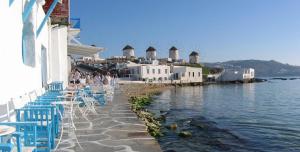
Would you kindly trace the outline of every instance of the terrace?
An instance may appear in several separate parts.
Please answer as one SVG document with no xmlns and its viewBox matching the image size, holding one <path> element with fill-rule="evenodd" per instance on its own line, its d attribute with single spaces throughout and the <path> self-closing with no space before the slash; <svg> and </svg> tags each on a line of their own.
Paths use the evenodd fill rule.
<svg viewBox="0 0 300 152">
<path fill-rule="evenodd" d="M 160 147 L 154 138 L 149 135 L 144 124 L 141 122 L 131 110 L 127 98 L 121 89 L 113 87 L 109 89 L 105 89 L 103 99 L 90 94 L 91 90 L 95 91 L 94 87 L 92 90 L 83 89 L 86 94 L 76 93 L 72 91 L 63 91 L 61 86 L 56 84 L 41 96 L 37 97 L 34 102 L 30 102 L 20 109 L 16 109 L 16 122 L 2 122 L 0 125 L 10 126 L 17 130 L 10 136 L 3 136 L 3 139 L 8 140 L 6 144 L 2 142 L 0 149 L 4 151 L 92 151 L 110 152 L 113 151 L 120 152 L 124 151 L 129 152 L 139 151 L 148 152 L 154 152 L 161 151 Z M 100 89 L 97 89 L 98 94 Z"/>
<path fill-rule="evenodd" d="M 64 131 L 62 140 L 58 146 L 57 151 L 79 151 L 92 152 L 96 151 L 107 152 L 133 152 L 137 151 L 144 152 L 157 152 L 161 151 L 160 147 L 154 138 L 150 136 L 147 132 L 146 128 L 142 121 L 137 118 L 135 113 L 132 112 L 126 96 L 125 97 L 120 89 L 116 90 L 112 101 L 107 103 L 103 106 L 97 106 L 96 108 L 97 114 L 90 114 L 86 117 L 79 117 L 74 119 L 76 130 L 73 132 Z M 76 111 L 76 115 L 80 113 L 79 111 Z"/>
</svg>

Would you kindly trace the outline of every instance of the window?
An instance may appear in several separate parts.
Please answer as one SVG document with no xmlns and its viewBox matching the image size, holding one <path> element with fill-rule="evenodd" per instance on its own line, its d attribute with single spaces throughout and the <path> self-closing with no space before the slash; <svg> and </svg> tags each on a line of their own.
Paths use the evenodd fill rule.
<svg viewBox="0 0 300 152">
<path fill-rule="evenodd" d="M 158 69 L 158 74 L 161 74 L 161 69 Z"/>
<path fill-rule="evenodd" d="M 191 74 L 189 71 L 189 76 L 190 78 Z"/>
<path fill-rule="evenodd" d="M 137 70 L 137 74 L 139 74 L 140 73 L 138 68 Z"/>
<path fill-rule="evenodd" d="M 165 69 L 165 74 L 168 74 L 168 69 Z"/>
<path fill-rule="evenodd" d="M 201 75 L 201 72 L 198 72 L 198 77 L 202 76 Z"/>
<path fill-rule="evenodd" d="M 156 81 L 156 78 L 154 76 L 153 80 Z"/>
<path fill-rule="evenodd" d="M 29 16 L 29 20 L 28 18 L 23 24 L 22 37 L 22 59 L 24 64 L 28 66 L 35 67 L 36 63 L 35 56 L 35 40 L 34 25 L 32 17 L 32 10 Z"/>
<path fill-rule="evenodd" d="M 167 76 L 166 78 L 165 76 L 164 80 L 168 80 Z"/>
<path fill-rule="evenodd" d="M 155 74 L 155 69 L 152 69 L 152 73 Z"/>
<path fill-rule="evenodd" d="M 193 77 L 195 77 L 194 71 L 192 74 L 193 74 Z"/>
<path fill-rule="evenodd" d="M 48 78 L 47 61 L 47 50 L 42 44 L 41 49 L 41 65 L 42 81 L 42 87 L 46 87 Z"/>
<path fill-rule="evenodd" d="M 130 70 L 132 71 L 131 74 L 134 74 L 134 69 Z"/>
<path fill-rule="evenodd" d="M 182 77 L 185 77 L 185 73 L 182 73 Z"/>
<path fill-rule="evenodd" d="M 150 69 L 147 69 L 147 74 L 150 74 Z"/>
</svg>

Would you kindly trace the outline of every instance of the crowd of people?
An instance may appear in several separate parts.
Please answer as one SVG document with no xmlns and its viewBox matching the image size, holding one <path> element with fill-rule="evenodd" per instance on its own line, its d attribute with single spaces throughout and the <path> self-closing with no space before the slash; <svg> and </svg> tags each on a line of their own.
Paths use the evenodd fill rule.
<svg viewBox="0 0 300 152">
<path fill-rule="evenodd" d="M 99 85 L 103 86 L 108 85 L 114 85 L 116 84 L 117 76 L 115 75 L 113 75 L 108 72 L 102 72 L 104 73 L 96 72 L 92 72 L 94 73 L 88 72 L 82 72 L 77 69 L 73 69 L 75 70 L 72 70 L 69 78 L 70 82 L 70 84 L 85 86 L 88 85 Z"/>
</svg>

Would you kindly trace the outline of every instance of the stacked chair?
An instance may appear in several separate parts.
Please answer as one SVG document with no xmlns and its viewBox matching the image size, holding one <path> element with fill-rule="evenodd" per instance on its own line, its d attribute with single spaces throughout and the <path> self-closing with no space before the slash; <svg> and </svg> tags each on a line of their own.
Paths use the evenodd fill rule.
<svg viewBox="0 0 300 152">
<path fill-rule="evenodd" d="M 50 152 L 51 150 L 55 148 L 55 138 L 59 136 L 59 132 L 61 124 L 61 119 L 58 114 L 59 112 L 63 112 L 63 107 L 51 104 L 60 100 L 57 96 L 61 95 L 61 91 L 63 90 L 63 86 L 61 82 L 54 82 L 49 85 L 49 89 L 46 93 L 39 97 L 33 102 L 28 102 L 24 107 L 15 110 L 16 112 L 16 122 L 4 122 L 0 123 L 2 125 L 12 126 L 16 128 L 16 132 L 12 134 L 16 142 L 16 146 L 13 145 L 10 138 L 6 143 L 0 143 L 0 151 L 8 152 L 15 151 L 14 148 L 15 146 L 18 152 L 29 151 L 39 152 L 40 151 Z"/>
<path fill-rule="evenodd" d="M 28 102 L 24 107 L 15 110 L 16 114 L 16 122 L 1 122 L 0 125 L 12 126 L 16 128 L 16 132 L 9 136 L 8 140 L 2 143 L 0 141 L 0 151 L 5 152 L 17 151 L 20 152 L 29 151 L 40 152 L 49 152 L 57 147 L 55 140 L 56 138 L 60 137 L 58 145 L 60 141 L 62 136 L 63 121 L 63 117 L 67 117 L 68 113 L 72 118 L 75 114 L 74 110 L 68 110 L 73 108 L 76 104 L 83 117 L 85 117 L 90 113 L 97 114 L 95 108 L 95 104 L 104 105 L 106 101 L 106 92 L 101 87 L 97 86 L 90 86 L 80 90 L 76 90 L 75 97 L 70 101 L 63 101 L 62 96 L 65 91 L 63 91 L 63 82 L 54 82 L 48 85 L 48 90 L 41 96 L 39 96 L 33 101 Z M 71 102 L 70 107 L 62 104 L 56 104 L 60 102 Z M 73 118 L 69 124 L 73 124 L 72 128 L 75 129 Z"/>
</svg>

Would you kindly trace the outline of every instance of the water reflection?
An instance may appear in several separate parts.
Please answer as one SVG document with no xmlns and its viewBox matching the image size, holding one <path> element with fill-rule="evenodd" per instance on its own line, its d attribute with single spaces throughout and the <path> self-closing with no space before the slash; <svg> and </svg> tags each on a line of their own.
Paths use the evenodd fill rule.
<svg viewBox="0 0 300 152">
<path fill-rule="evenodd" d="M 255 101 L 255 85 L 257 84 L 253 83 L 248 83 L 250 84 L 246 84 L 242 85 L 243 93 L 244 98 L 246 98 L 250 101 Z"/>
<path fill-rule="evenodd" d="M 296 81 L 280 81 L 276 83 L 269 83 L 222 85 L 213 85 L 197 87 L 186 87 L 168 90 L 159 95 L 154 98 L 155 102 L 149 107 L 151 111 L 155 111 L 156 114 L 160 115 L 164 114 L 166 118 L 165 122 L 162 122 L 163 127 L 175 123 L 179 126 L 176 130 L 163 129 L 165 136 L 159 138 L 159 142 L 164 150 L 185 151 L 189 152 L 198 151 L 232 151 L 236 152 L 247 151 L 255 151 L 278 152 L 300 151 L 300 93 L 300 80 Z M 187 138 L 182 138 L 177 136 L 180 131 L 190 131 L 193 137 Z"/>
</svg>

